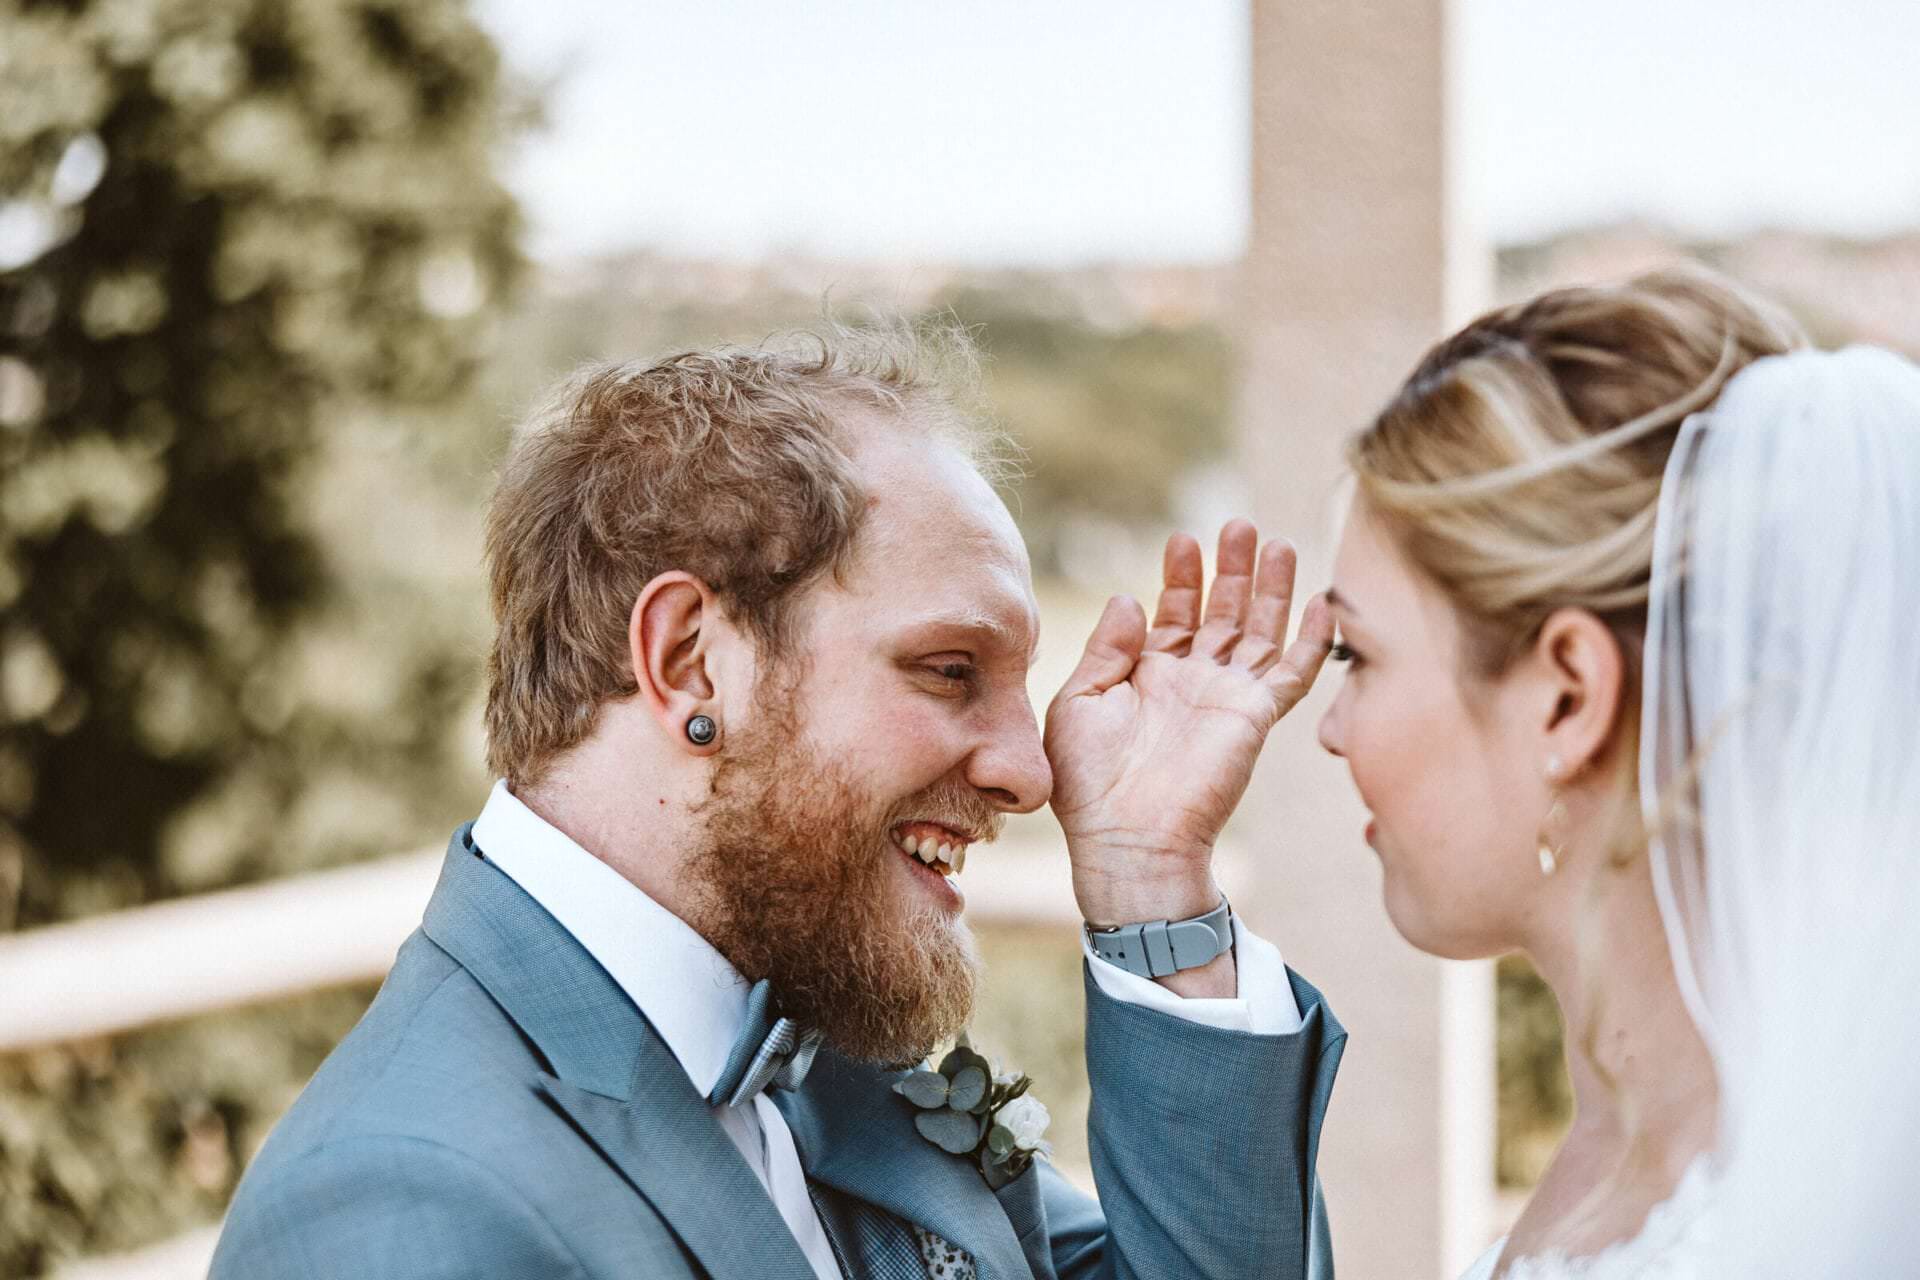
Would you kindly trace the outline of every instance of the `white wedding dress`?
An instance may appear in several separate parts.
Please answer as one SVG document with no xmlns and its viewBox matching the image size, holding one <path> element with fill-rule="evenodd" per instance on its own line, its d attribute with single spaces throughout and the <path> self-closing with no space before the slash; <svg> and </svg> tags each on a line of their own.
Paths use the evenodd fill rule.
<svg viewBox="0 0 1920 1280">
<path fill-rule="evenodd" d="M 1639 786 L 1653 878 L 1682 996 L 1714 1059 L 1719 1086 L 1716 1151 L 1695 1165 L 1636 1235 L 1590 1256 L 1514 1259 L 1507 1280 L 1861 1280 L 1920 1275 L 1920 1216 L 1913 1189 L 1920 1133 L 1920 737 L 1920 366 L 1885 350 L 1854 348 L 1760 359 L 1729 381 L 1714 406 L 1684 423 L 1661 484 L 1645 649 Z M 1489 1280 L 1500 1254 L 1497 1246 L 1466 1277 Z"/>
<path fill-rule="evenodd" d="M 1712 1256 L 1712 1236 L 1708 1216 L 1714 1185 L 1704 1156 L 1690 1167 L 1670 1197 L 1651 1210 L 1639 1234 L 1590 1256 L 1573 1258 L 1557 1252 L 1515 1259 L 1509 1266 L 1502 1280 L 1696 1280 L 1703 1272 L 1702 1261 Z M 1503 1238 L 1490 1248 L 1461 1280 L 1490 1280 L 1506 1242 Z"/>
</svg>

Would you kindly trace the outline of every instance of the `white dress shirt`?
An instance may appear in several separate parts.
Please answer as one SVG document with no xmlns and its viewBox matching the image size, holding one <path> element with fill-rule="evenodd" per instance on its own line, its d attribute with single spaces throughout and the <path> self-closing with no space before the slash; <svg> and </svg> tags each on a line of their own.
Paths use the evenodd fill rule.
<svg viewBox="0 0 1920 1280">
<path fill-rule="evenodd" d="M 503 780 L 497 782 L 471 832 L 473 843 L 564 927 L 634 1001 L 703 1097 L 712 1092 L 743 1023 L 749 986 L 728 961 L 691 927 L 514 797 Z M 1230 999 L 1187 999 L 1086 953 L 1096 981 L 1107 995 L 1222 1029 L 1281 1035 L 1299 1029 L 1300 1018 L 1278 949 L 1244 929 L 1236 916 L 1234 924 L 1240 995 Z M 811 1198 L 791 1132 L 777 1108 L 763 1092 L 747 1107 L 714 1106 L 713 1116 L 758 1177 L 820 1280 L 844 1280 Z"/>
</svg>

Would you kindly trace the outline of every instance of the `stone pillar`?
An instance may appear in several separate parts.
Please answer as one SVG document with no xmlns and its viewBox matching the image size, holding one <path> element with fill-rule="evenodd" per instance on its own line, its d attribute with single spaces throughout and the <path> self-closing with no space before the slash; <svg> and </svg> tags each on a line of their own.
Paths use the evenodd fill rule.
<svg viewBox="0 0 1920 1280">
<path fill-rule="evenodd" d="M 1284 532 L 1300 546 L 1302 595 L 1326 586 L 1331 569 L 1342 441 L 1367 421 L 1431 342 L 1477 307 L 1489 288 L 1492 264 L 1454 203 L 1449 0 L 1253 0 L 1253 220 L 1243 283 L 1241 449 L 1253 507 L 1264 532 Z M 1366 817 L 1341 763 L 1318 750 L 1315 727 L 1342 675 L 1331 666 L 1319 690 L 1275 731 L 1237 829 L 1238 843 L 1265 852 L 1247 918 L 1281 945 L 1290 963 L 1322 989 L 1351 1034 L 1319 1154 L 1341 1278 L 1457 1277 L 1492 1234 L 1494 1114 L 1492 966 L 1444 964 L 1416 952 L 1395 934 L 1380 903 L 1378 864 L 1361 836 Z"/>
</svg>

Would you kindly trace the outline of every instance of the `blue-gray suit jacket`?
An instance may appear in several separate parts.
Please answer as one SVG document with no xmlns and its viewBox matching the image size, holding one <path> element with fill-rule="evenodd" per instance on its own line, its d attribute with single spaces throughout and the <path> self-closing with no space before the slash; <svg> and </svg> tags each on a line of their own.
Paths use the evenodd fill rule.
<svg viewBox="0 0 1920 1280">
<path fill-rule="evenodd" d="M 812 1280 L 812 1272 L 772 1202 L 671 1053 L 622 990 L 545 910 L 475 850 L 461 828 L 419 930 L 407 940 L 377 998 L 270 1136 L 239 1187 L 213 1259 L 212 1280 L 433 1280 L 480 1276 Z M 980 1280 L 1215 1277 L 1331 1276 L 1313 1168 L 1317 1139 L 1345 1035 L 1315 990 L 1294 978 L 1305 1028 L 1284 1038 L 1224 1032 L 1109 999 L 1088 981 L 1087 1055 L 1094 1096 L 1089 1128 L 1100 1203 L 1081 1195 L 1044 1162 L 996 1194 L 972 1166 L 921 1139 L 890 1073 L 823 1052 L 802 1090 L 778 1096 L 809 1177 L 923 1226 L 973 1254 Z"/>
</svg>

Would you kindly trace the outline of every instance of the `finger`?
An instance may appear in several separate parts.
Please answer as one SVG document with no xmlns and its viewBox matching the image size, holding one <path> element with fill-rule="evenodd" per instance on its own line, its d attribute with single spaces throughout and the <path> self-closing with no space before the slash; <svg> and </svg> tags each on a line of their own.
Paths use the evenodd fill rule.
<svg viewBox="0 0 1920 1280">
<path fill-rule="evenodd" d="M 1297 551 L 1286 538 L 1275 538 L 1261 549 L 1253 586 L 1253 593 L 1244 630 L 1247 639 L 1263 641 L 1276 648 L 1285 644 L 1297 569 Z"/>
<path fill-rule="evenodd" d="M 1276 697 L 1277 716 L 1285 716 L 1309 692 L 1323 666 L 1333 643 L 1334 621 L 1331 609 L 1323 593 L 1310 599 L 1304 612 L 1299 635 L 1262 679 Z"/>
<path fill-rule="evenodd" d="M 1222 529 L 1219 540 L 1214 582 L 1208 600 L 1204 623 L 1225 622 L 1237 631 L 1242 627 L 1251 590 L 1258 539 L 1257 529 L 1245 519 L 1234 519 Z"/>
<path fill-rule="evenodd" d="M 1163 587 L 1145 647 L 1149 650 L 1179 654 L 1186 653 L 1200 621 L 1203 580 L 1202 558 L 1198 542 L 1188 534 L 1177 533 L 1168 539 L 1163 559 Z"/>
<path fill-rule="evenodd" d="M 1223 528 L 1220 537 L 1214 582 L 1210 592 L 1204 621 L 1194 636 L 1191 650 L 1223 663 L 1228 660 L 1240 636 L 1253 579 L 1257 531 L 1248 521 L 1236 519 Z"/>
<path fill-rule="evenodd" d="M 1141 606 L 1131 596 L 1115 596 L 1110 599 L 1088 640 L 1082 658 L 1063 686 L 1059 696 L 1063 698 L 1102 693 L 1128 677 L 1142 654 L 1146 635 L 1146 619 Z"/>
</svg>

